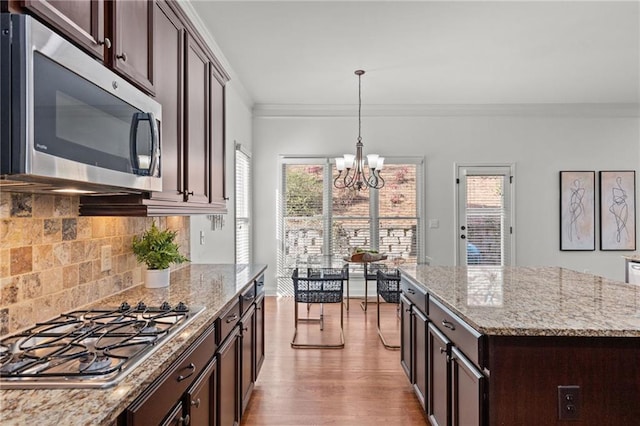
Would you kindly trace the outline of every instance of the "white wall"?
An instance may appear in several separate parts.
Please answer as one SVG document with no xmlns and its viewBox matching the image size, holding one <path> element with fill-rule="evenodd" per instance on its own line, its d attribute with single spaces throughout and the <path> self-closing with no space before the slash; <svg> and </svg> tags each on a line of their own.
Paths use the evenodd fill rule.
<svg viewBox="0 0 640 426">
<path fill-rule="evenodd" d="M 224 228 L 213 231 L 210 222 L 205 215 L 191 216 L 191 263 L 235 263 L 235 145 L 236 141 L 251 150 L 252 138 L 252 117 L 250 108 L 232 80 L 226 86 L 225 98 L 226 104 L 225 129 L 226 133 L 226 194 L 229 199 L 227 203 L 228 212 L 225 218 Z M 204 232 L 204 244 L 200 244 L 200 231 Z"/>
<path fill-rule="evenodd" d="M 440 220 L 439 229 L 426 229 L 426 253 L 435 265 L 453 265 L 457 234 L 454 228 L 454 163 L 516 163 L 516 264 L 561 266 L 621 280 L 625 279 L 622 255 L 631 252 L 560 252 L 559 247 L 559 170 L 635 170 L 638 175 L 640 151 L 640 129 L 638 116 L 607 114 L 584 111 L 572 114 L 568 112 L 545 114 L 538 111 L 532 114 L 516 113 L 484 116 L 477 113 L 403 117 L 393 116 L 363 117 L 362 132 L 365 154 L 374 152 L 384 156 L 424 156 L 426 167 L 426 218 Z M 277 241 L 276 212 L 279 155 L 323 155 L 338 156 L 346 152 L 355 152 L 357 117 L 294 117 L 256 116 L 254 120 L 254 210 L 255 262 L 269 264 L 265 282 L 270 292 L 275 289 Z"/>
</svg>

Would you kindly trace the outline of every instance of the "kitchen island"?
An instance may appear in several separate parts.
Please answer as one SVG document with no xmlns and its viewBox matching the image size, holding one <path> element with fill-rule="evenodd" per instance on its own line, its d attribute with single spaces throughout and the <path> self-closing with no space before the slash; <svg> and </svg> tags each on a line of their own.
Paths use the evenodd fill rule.
<svg viewBox="0 0 640 426">
<path fill-rule="evenodd" d="M 420 265 L 402 267 L 403 313 L 403 334 L 402 363 L 432 424 L 535 425 L 565 424 L 565 419 L 581 425 L 607 425 L 640 424 L 640 287 L 558 267 L 435 267 Z"/>
<path fill-rule="evenodd" d="M 118 306 L 124 301 L 134 304 L 141 300 L 148 304 L 159 304 L 166 301 L 173 305 L 179 302 L 206 307 L 185 328 L 165 342 L 161 348 L 135 368 L 116 386 L 105 389 L 38 389 L 20 390 L 0 389 L 0 420 L 3 425 L 23 425 L 27 424 L 48 425 L 114 425 L 124 410 L 146 389 L 204 333 L 212 328 L 216 320 L 238 302 L 240 295 L 247 291 L 264 272 L 266 265 L 231 265 L 190 265 L 171 273 L 171 286 L 159 289 L 148 289 L 141 285 L 91 304 L 90 306 Z"/>
</svg>

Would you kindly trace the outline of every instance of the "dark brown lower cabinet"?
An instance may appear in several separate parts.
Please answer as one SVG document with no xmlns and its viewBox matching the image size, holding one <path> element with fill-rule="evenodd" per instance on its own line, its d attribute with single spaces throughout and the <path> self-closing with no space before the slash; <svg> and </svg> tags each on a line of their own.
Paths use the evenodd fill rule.
<svg viewBox="0 0 640 426">
<path fill-rule="evenodd" d="M 255 324 L 256 316 L 256 312 L 255 305 L 252 304 L 245 312 L 240 322 L 241 330 L 241 388 L 241 414 L 244 412 L 249 401 L 255 382 L 255 366 L 256 328 Z"/>
<path fill-rule="evenodd" d="M 263 364 L 265 357 L 265 298 L 263 293 L 256 298 L 256 321 L 255 325 L 256 331 L 255 336 L 256 340 L 255 347 L 255 356 L 254 381 L 256 381 Z"/>
<path fill-rule="evenodd" d="M 118 420 L 118 424 L 128 426 L 168 424 L 189 424 L 191 415 L 191 404 L 183 405 L 184 399 L 189 400 L 188 393 L 196 387 L 202 381 L 206 381 L 212 370 L 212 364 L 216 363 L 212 356 L 216 352 L 215 335 L 215 326 L 211 325 L 205 332 L 166 369 L 164 373 L 149 386 L 122 414 Z M 215 403 L 211 400 L 207 404 Z"/>
<path fill-rule="evenodd" d="M 427 364 L 427 327 L 428 321 L 426 316 L 419 310 L 412 306 L 411 318 L 411 322 L 413 330 L 412 343 L 413 348 L 412 352 L 413 378 L 413 383 L 414 391 L 424 408 L 426 405 L 426 399 L 429 392 L 427 382 L 428 375 Z"/>
<path fill-rule="evenodd" d="M 450 360 L 451 374 L 451 424 L 455 426 L 476 425 L 480 425 L 484 416 L 485 377 L 467 357 L 454 346 L 451 350 Z"/>
<path fill-rule="evenodd" d="M 449 387 L 450 376 L 449 361 L 449 353 L 450 341 L 432 324 L 428 324 L 428 331 L 428 394 L 427 413 L 430 423 L 434 426 L 445 426 L 450 424 L 449 419 L 449 398 L 450 394 Z"/>
<path fill-rule="evenodd" d="M 411 353 L 412 349 L 411 342 L 411 301 L 401 294 L 400 299 L 401 331 L 401 341 L 400 362 L 403 369 L 409 379 L 413 384 L 411 370 Z"/>
<path fill-rule="evenodd" d="M 190 426 L 209 426 L 215 424 L 217 413 L 216 397 L 217 365 L 217 359 L 213 358 L 206 370 L 200 376 L 186 393 L 185 405 L 189 408 Z"/>
<path fill-rule="evenodd" d="M 218 395 L 217 399 L 218 415 L 218 426 L 237 426 L 240 422 L 240 411 L 239 407 L 240 397 L 240 380 L 241 344 L 239 326 L 235 326 L 220 347 L 216 355 L 218 364 Z"/>
</svg>

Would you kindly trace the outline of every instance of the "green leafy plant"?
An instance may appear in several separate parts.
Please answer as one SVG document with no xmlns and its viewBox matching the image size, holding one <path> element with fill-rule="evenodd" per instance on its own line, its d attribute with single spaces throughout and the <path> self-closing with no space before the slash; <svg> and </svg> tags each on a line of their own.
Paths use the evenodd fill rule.
<svg viewBox="0 0 640 426">
<path fill-rule="evenodd" d="M 179 252 L 179 245 L 174 242 L 177 232 L 170 230 L 160 230 L 156 225 L 153 221 L 151 228 L 146 231 L 141 237 L 134 236 L 132 244 L 132 249 L 139 263 L 145 263 L 148 269 L 166 269 L 173 263 L 179 264 L 190 260 Z"/>
</svg>

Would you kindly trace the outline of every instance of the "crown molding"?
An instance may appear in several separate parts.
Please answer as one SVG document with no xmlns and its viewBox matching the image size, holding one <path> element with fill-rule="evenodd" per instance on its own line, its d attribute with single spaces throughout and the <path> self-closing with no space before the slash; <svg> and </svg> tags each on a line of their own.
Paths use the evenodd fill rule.
<svg viewBox="0 0 640 426">
<path fill-rule="evenodd" d="M 362 109 L 362 116 L 391 116 L 432 116 L 436 117 L 455 116 L 580 116 L 594 117 L 598 116 L 615 117 L 640 117 L 640 104 L 613 103 L 609 104 L 426 104 L 404 105 L 365 105 Z M 357 115 L 357 105 L 313 105 L 291 104 L 255 104 L 253 108 L 253 117 L 349 117 Z"/>
</svg>

